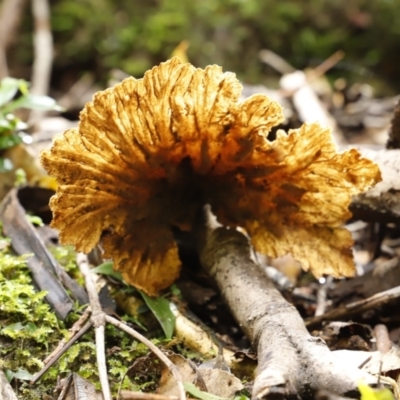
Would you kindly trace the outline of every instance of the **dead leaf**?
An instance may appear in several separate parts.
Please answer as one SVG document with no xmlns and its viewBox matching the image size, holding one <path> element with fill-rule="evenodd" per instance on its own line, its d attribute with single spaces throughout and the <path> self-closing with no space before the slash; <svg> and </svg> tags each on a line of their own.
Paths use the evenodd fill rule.
<svg viewBox="0 0 400 400">
<path fill-rule="evenodd" d="M 212 369 L 204 368 L 197 368 L 191 365 L 186 359 L 179 355 L 175 354 L 168 357 L 175 364 L 181 373 L 183 382 L 187 382 L 192 383 L 199 387 L 199 389 L 220 397 L 228 398 L 232 398 L 237 391 L 243 389 L 243 386 L 240 380 L 230 373 L 217 368 Z M 157 393 L 169 396 L 177 395 L 178 391 L 175 380 L 167 367 L 163 367 L 162 373 Z"/>
<path fill-rule="evenodd" d="M 59 396 L 58 400 L 103 400 L 103 396 L 101 392 L 97 391 L 93 385 L 89 382 L 81 377 L 77 374 L 73 373 L 65 380 L 63 389 Z"/>
</svg>

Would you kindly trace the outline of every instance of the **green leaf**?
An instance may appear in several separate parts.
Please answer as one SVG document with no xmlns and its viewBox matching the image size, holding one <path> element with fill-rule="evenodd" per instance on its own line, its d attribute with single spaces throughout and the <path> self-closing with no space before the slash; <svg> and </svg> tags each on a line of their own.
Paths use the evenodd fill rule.
<svg viewBox="0 0 400 400">
<path fill-rule="evenodd" d="M 28 372 L 27 370 L 19 368 L 16 372 L 13 372 L 13 377 L 18 379 L 21 380 L 31 380 L 33 376 L 33 375 Z"/>
<path fill-rule="evenodd" d="M 361 400 L 393 400 L 394 398 L 393 394 L 392 393 L 389 389 L 385 388 L 378 389 L 374 389 L 362 382 L 358 383 L 358 388 L 361 394 Z"/>
<path fill-rule="evenodd" d="M 16 128 L 17 124 L 17 121 L 14 119 L 8 120 L 10 119 L 2 118 L 0 115 L 0 131 L 1 133 L 5 132 L 12 131 Z"/>
<path fill-rule="evenodd" d="M 19 108 L 24 108 L 36 110 L 48 111 L 50 110 L 61 111 L 65 110 L 62 107 L 58 106 L 55 100 L 50 97 L 30 94 L 27 94 L 10 103 L 2 109 L 2 113 L 9 113 Z"/>
<path fill-rule="evenodd" d="M 0 150 L 4 150 L 13 147 L 22 142 L 22 139 L 19 135 L 15 134 L 8 134 L 0 136 Z"/>
<path fill-rule="evenodd" d="M 38 329 L 38 327 L 32 322 L 28 322 L 25 327 L 25 330 L 29 333 L 33 333 L 37 331 Z"/>
<path fill-rule="evenodd" d="M 220 397 L 200 390 L 193 384 L 189 382 L 184 382 L 183 384 L 186 391 L 193 396 L 202 400 L 229 400 L 226 398 Z"/>
<path fill-rule="evenodd" d="M 44 224 L 41 218 L 37 216 L 27 214 L 26 217 L 29 222 L 36 226 L 37 226 L 41 227 L 45 225 Z"/>
<path fill-rule="evenodd" d="M 170 308 L 169 301 L 162 297 L 152 298 L 147 295 L 143 292 L 139 290 L 146 304 L 155 316 L 159 322 L 168 340 L 172 337 L 175 326 L 175 317 L 172 312 Z"/>
<path fill-rule="evenodd" d="M 111 262 L 106 262 L 92 269 L 91 271 L 98 274 L 101 274 L 109 276 L 119 281 L 123 281 L 123 279 L 121 273 L 113 269 L 113 262 L 109 261 Z"/>
<path fill-rule="evenodd" d="M 16 187 L 21 186 L 27 184 L 27 180 L 26 171 L 22 168 L 17 168 L 15 172 L 15 179 L 14 186 Z M 31 219 L 32 224 L 39 226 L 43 226 L 44 225 L 40 217 L 34 217 L 32 221 Z M 40 223 L 39 221 L 40 219 Z"/>
<path fill-rule="evenodd" d="M 11 381 L 13 377 L 13 372 L 11 370 L 7 369 L 4 372 L 8 382 L 12 382 Z"/>
<path fill-rule="evenodd" d="M 9 331 L 20 331 L 24 329 L 24 325 L 20 322 L 16 323 L 8 325 L 2 329 L 2 332 Z"/>
<path fill-rule="evenodd" d="M 236 395 L 233 400 L 250 400 L 250 397 L 249 397 L 244 394 L 239 394 L 241 395 Z"/>
<path fill-rule="evenodd" d="M 18 79 L 6 77 L 7 78 L 2 79 L 0 85 L 0 107 L 12 100 L 18 91 L 20 84 Z"/>
</svg>

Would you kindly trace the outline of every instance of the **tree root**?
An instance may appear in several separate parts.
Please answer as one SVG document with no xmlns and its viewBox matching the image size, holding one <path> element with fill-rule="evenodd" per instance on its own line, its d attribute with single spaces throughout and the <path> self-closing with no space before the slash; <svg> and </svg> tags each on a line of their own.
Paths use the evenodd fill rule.
<svg viewBox="0 0 400 400">
<path fill-rule="evenodd" d="M 361 380 L 369 384 L 376 384 L 376 378 L 357 368 L 351 367 L 340 361 L 328 348 L 323 340 L 309 334 L 302 319 L 295 308 L 284 299 L 266 275 L 256 263 L 252 261 L 249 242 L 245 236 L 236 230 L 223 228 L 212 229 L 208 228 L 200 241 L 199 250 L 202 264 L 216 281 L 235 318 L 258 352 L 258 366 L 252 394 L 253 399 L 312 398 L 319 390 L 352 397 L 359 397 L 357 386 Z"/>
</svg>

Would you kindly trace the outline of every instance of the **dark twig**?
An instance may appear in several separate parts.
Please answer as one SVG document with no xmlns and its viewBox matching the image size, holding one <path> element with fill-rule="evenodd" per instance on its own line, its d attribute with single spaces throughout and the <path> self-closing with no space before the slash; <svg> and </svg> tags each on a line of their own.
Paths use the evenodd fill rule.
<svg viewBox="0 0 400 400">
<path fill-rule="evenodd" d="M 400 149 L 400 97 L 394 110 L 394 114 L 391 123 L 391 127 L 389 131 L 389 137 L 387 145 L 388 150 L 389 149 Z"/>
<path fill-rule="evenodd" d="M 400 286 L 396 287 L 374 295 L 366 299 L 358 301 L 345 305 L 341 306 L 329 311 L 322 315 L 310 318 L 305 321 L 306 325 L 309 329 L 315 328 L 324 321 L 341 320 L 350 318 L 356 314 L 360 314 L 368 310 L 375 309 L 392 301 L 400 298 Z"/>
<path fill-rule="evenodd" d="M 34 375 L 30 382 L 31 384 L 35 384 L 48 370 L 52 366 L 56 363 L 65 352 L 78 340 L 88 331 L 93 324 L 90 320 L 80 329 L 80 331 L 74 336 L 62 347 L 58 346 L 56 350 L 51 355 L 47 357 L 48 362 L 39 372 Z"/>
<path fill-rule="evenodd" d="M 56 349 L 49 355 L 46 358 L 43 362 L 47 365 L 51 360 L 55 358 L 59 358 L 65 351 L 61 351 L 67 344 L 70 341 L 74 338 L 74 342 L 76 341 L 75 336 L 78 335 L 81 337 L 83 333 L 82 332 L 84 326 L 90 316 L 91 311 L 89 306 L 78 320 L 77 320 L 69 330 L 70 336 L 69 340 L 61 340 Z M 68 344 L 68 349 L 70 346 Z"/>
</svg>

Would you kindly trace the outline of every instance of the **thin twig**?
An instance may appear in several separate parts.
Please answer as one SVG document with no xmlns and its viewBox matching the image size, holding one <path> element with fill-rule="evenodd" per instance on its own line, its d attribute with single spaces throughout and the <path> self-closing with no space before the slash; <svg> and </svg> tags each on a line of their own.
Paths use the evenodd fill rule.
<svg viewBox="0 0 400 400">
<path fill-rule="evenodd" d="M 388 352 L 389 352 L 393 345 L 390 339 L 389 333 L 386 325 L 382 324 L 379 324 L 374 327 L 374 335 L 376 340 L 376 344 L 377 350 L 384 354 Z"/>
<path fill-rule="evenodd" d="M 327 305 L 327 292 L 333 280 L 332 277 L 328 277 L 325 283 L 320 285 L 318 289 L 317 296 L 317 306 L 315 312 L 315 316 L 319 316 L 325 313 L 325 312 Z"/>
<path fill-rule="evenodd" d="M 93 324 L 91 321 L 88 321 L 75 336 L 74 336 L 61 348 L 58 347 L 56 351 L 52 353 L 52 357 L 47 357 L 48 362 L 40 371 L 33 376 L 30 382 L 31 384 L 35 384 L 48 370 L 49 368 L 53 366 L 66 351 L 79 339 L 88 331 Z"/>
<path fill-rule="evenodd" d="M 91 312 L 91 311 L 90 307 L 87 307 L 85 311 L 69 330 L 70 336 L 69 340 L 63 339 L 61 340 L 58 345 L 56 349 L 50 354 L 49 354 L 43 362 L 46 364 L 52 359 L 56 357 L 57 354 L 61 352 L 61 351 L 64 347 L 70 341 L 78 334 L 79 334 L 82 329 L 82 328 L 87 321 L 90 316 Z"/>
<path fill-rule="evenodd" d="M 186 399 L 184 386 L 181 374 L 178 368 L 170 361 L 168 357 L 149 340 L 135 330 L 127 326 L 127 325 L 113 317 L 106 315 L 106 321 L 120 329 L 124 331 L 147 346 L 166 366 L 170 371 L 176 380 L 179 392 L 179 400 L 184 400 Z"/>
<path fill-rule="evenodd" d="M 179 400 L 178 396 L 177 396 L 169 395 L 171 396 L 150 393 L 136 392 L 135 392 L 124 390 L 121 393 L 120 399 L 125 400 Z"/>
<path fill-rule="evenodd" d="M 345 318 L 349 318 L 354 315 L 364 312 L 371 309 L 375 309 L 396 299 L 400 299 L 400 286 L 396 287 L 374 295 L 366 299 L 358 301 L 345 305 L 333 309 L 320 316 L 306 319 L 305 323 L 308 329 L 314 328 L 324 321 L 339 320 Z"/>
<path fill-rule="evenodd" d="M 85 280 L 86 289 L 89 297 L 89 301 L 92 311 L 92 315 L 91 320 L 95 327 L 96 349 L 96 354 L 98 367 L 99 377 L 102 389 L 104 400 L 111 400 L 111 394 L 109 385 L 106 365 L 105 348 L 105 341 L 104 334 L 106 321 L 105 318 L 105 314 L 102 310 L 95 284 L 92 277 L 87 258 L 84 254 L 78 254 L 77 261 L 79 268 Z"/>
</svg>

